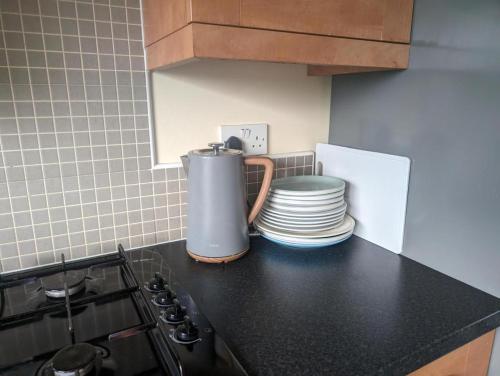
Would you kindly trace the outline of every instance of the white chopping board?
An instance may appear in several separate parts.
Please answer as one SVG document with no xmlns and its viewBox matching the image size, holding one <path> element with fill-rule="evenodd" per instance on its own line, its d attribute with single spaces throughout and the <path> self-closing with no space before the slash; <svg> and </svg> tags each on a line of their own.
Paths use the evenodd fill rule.
<svg viewBox="0 0 500 376">
<path fill-rule="evenodd" d="M 316 152 L 317 172 L 322 175 L 338 177 L 346 181 L 346 200 L 348 204 L 347 210 L 356 221 L 354 234 L 389 250 L 396 253 L 401 253 L 403 249 L 404 230 L 410 167 L 410 158 L 326 144 L 316 144 Z"/>
</svg>

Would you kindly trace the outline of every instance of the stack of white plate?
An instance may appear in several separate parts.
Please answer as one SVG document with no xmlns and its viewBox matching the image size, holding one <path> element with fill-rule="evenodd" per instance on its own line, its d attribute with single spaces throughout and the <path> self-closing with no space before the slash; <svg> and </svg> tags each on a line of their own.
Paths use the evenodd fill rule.
<svg viewBox="0 0 500 376">
<path fill-rule="evenodd" d="M 344 200 L 345 183 L 341 179 L 325 176 L 297 176 L 274 180 L 271 189 L 264 206 L 255 222 L 255 227 L 265 237 L 278 243 L 290 246 L 304 248 L 321 247 L 338 243 L 350 237 L 354 229 L 354 220 L 346 212 L 347 205 Z"/>
</svg>

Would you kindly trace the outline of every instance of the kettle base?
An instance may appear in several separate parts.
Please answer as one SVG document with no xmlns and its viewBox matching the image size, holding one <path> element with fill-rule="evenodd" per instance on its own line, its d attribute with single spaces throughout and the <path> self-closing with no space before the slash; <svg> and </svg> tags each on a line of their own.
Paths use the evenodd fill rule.
<svg viewBox="0 0 500 376">
<path fill-rule="evenodd" d="M 188 255 L 195 260 L 200 262 L 209 263 L 227 263 L 238 259 L 245 255 L 248 251 L 250 249 L 247 249 L 239 253 L 233 255 L 222 257 L 211 257 L 201 256 L 191 252 L 191 251 L 187 250 Z"/>
</svg>

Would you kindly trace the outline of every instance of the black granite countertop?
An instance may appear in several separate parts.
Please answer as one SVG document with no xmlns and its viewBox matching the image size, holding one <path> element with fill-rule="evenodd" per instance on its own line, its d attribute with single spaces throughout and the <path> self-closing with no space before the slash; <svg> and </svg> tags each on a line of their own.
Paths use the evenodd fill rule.
<svg viewBox="0 0 500 376">
<path fill-rule="evenodd" d="M 184 242 L 167 243 L 156 248 L 167 260 L 175 274 L 175 278 L 188 289 L 198 305 L 229 345 L 250 375 L 398 375 L 410 372 L 495 328 L 500 326 L 500 300 L 483 292 L 402 256 L 397 255 L 357 237 L 353 237 L 344 243 L 326 248 L 306 251 L 284 248 L 261 238 L 253 238 L 251 250 L 243 259 L 224 265 L 209 265 L 195 262 L 186 255 Z"/>
</svg>

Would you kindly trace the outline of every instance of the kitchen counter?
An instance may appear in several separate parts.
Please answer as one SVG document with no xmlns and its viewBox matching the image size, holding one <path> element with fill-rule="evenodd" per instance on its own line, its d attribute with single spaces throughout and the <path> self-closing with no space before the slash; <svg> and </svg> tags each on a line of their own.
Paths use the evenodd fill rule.
<svg viewBox="0 0 500 376">
<path fill-rule="evenodd" d="M 500 322 L 500 300 L 492 296 L 402 256 L 394 254 L 360 238 L 354 236 L 342 244 L 312 251 L 288 249 L 261 238 L 251 239 L 251 250 L 243 259 L 224 265 L 196 263 L 185 254 L 185 242 L 168 243 L 156 247 L 174 271 L 176 279 L 187 288 L 201 309 L 226 341 L 250 375 L 364 375 L 381 374 L 400 375 L 413 371 L 499 326 Z"/>
</svg>

